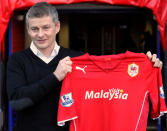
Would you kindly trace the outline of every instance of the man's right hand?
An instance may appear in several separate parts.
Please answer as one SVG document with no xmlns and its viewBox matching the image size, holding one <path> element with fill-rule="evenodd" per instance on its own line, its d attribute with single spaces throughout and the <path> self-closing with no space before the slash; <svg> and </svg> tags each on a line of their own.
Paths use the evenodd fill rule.
<svg viewBox="0 0 167 131">
<path fill-rule="evenodd" d="M 58 65 L 55 71 L 53 72 L 55 76 L 56 76 L 59 81 L 62 81 L 66 75 L 66 74 L 71 72 L 72 70 L 72 61 L 71 61 L 69 56 L 65 57 L 64 59 L 60 60 Z"/>
</svg>

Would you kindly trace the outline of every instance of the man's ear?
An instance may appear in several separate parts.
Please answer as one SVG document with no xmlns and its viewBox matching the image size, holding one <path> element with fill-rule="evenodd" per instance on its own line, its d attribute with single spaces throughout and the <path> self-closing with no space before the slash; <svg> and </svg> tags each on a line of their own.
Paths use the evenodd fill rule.
<svg viewBox="0 0 167 131">
<path fill-rule="evenodd" d="M 56 34 L 59 33 L 60 29 L 60 21 L 58 21 L 56 25 Z"/>
<path fill-rule="evenodd" d="M 30 34 L 30 30 L 28 25 L 27 24 L 26 29 L 28 34 Z"/>
</svg>

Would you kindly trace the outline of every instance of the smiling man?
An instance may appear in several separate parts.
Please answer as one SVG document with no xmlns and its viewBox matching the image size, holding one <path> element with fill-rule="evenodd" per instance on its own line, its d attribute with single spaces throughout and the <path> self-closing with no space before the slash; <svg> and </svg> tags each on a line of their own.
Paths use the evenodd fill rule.
<svg viewBox="0 0 167 131">
<path fill-rule="evenodd" d="M 17 113 L 17 118 L 16 131 L 58 131 L 69 130 L 65 127 L 58 127 L 56 123 L 57 119 L 57 110 L 59 94 L 61 86 L 61 81 L 69 71 L 70 73 L 72 68 L 71 66 L 72 62 L 70 61 L 70 57 L 82 55 L 83 53 L 70 50 L 62 47 L 57 44 L 56 40 L 56 36 L 60 29 L 60 23 L 58 19 L 58 13 L 54 7 L 45 2 L 37 3 L 37 4 L 30 8 L 26 15 L 26 25 L 28 33 L 32 41 L 30 47 L 30 48 L 24 50 L 13 54 L 10 58 L 8 62 L 7 73 L 7 86 L 9 99 L 12 107 Z"/>
<path fill-rule="evenodd" d="M 60 22 L 58 18 L 58 14 L 55 8 L 49 4 L 45 2 L 40 2 L 31 7 L 28 11 L 26 15 L 26 27 L 29 35 L 32 41 L 30 47 L 22 51 L 12 54 L 8 62 L 7 69 L 7 85 L 8 97 L 13 110 L 17 111 L 17 116 L 16 131 L 67 131 L 69 127 L 57 127 L 57 117 L 58 103 L 61 86 L 61 81 L 65 78 L 66 74 L 72 71 L 72 63 L 70 59 L 72 57 L 81 55 L 84 53 L 73 51 L 69 49 L 64 48 L 56 42 L 56 37 L 60 30 Z M 161 62 L 157 59 L 155 55 L 148 53 L 149 58 L 154 61 L 156 66 L 162 66 Z"/>
</svg>

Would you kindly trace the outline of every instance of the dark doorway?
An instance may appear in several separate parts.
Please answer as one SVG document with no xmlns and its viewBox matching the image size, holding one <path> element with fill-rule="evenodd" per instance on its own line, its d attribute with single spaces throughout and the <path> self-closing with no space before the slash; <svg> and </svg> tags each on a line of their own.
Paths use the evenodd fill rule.
<svg viewBox="0 0 167 131">
<path fill-rule="evenodd" d="M 84 8 L 78 9 L 69 9 L 59 10 L 61 16 L 68 16 L 69 25 L 70 31 L 69 36 L 70 34 L 70 48 L 87 52 L 90 54 L 97 55 L 114 54 L 123 53 L 127 50 L 135 52 L 145 52 L 149 50 L 153 53 L 156 53 L 156 48 L 157 50 L 156 44 L 157 24 L 151 11 L 145 8 L 141 8 L 125 6 L 111 6 L 106 9 L 104 7 L 107 5 L 102 5 L 102 7 L 99 5 L 95 5 L 98 7 L 96 8 L 89 9 L 89 6 Z"/>
</svg>

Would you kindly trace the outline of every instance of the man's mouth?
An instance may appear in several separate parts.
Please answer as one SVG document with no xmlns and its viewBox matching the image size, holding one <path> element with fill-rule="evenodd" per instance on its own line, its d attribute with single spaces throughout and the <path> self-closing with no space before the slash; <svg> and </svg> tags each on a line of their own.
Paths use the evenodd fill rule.
<svg viewBox="0 0 167 131">
<path fill-rule="evenodd" d="M 42 44 L 43 43 L 47 40 L 37 40 L 38 42 Z"/>
</svg>

